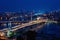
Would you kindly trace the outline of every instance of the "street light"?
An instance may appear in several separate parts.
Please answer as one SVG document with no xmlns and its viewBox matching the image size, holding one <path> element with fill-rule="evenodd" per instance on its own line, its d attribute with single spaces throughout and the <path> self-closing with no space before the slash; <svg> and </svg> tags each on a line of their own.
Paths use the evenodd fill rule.
<svg viewBox="0 0 60 40">
<path fill-rule="evenodd" d="M 11 22 L 9 22 L 8 25 L 9 30 L 11 30 Z"/>
<path fill-rule="evenodd" d="M 31 13 L 31 22 L 32 20 L 32 11 Z"/>
<path fill-rule="evenodd" d="M 9 37 L 14 36 L 14 32 L 12 30 L 11 23 L 10 19 L 14 19 L 12 18 L 14 17 L 10 18 L 8 24 L 7 22 L 8 26 L 7 37 Z"/>
</svg>

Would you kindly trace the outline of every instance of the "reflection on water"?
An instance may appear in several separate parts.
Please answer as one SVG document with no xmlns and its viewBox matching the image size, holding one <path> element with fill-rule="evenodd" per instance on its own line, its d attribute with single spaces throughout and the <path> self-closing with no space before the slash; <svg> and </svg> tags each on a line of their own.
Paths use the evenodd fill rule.
<svg viewBox="0 0 60 40">
<path fill-rule="evenodd" d="M 58 40 L 59 39 L 60 40 L 60 25 L 58 24 L 51 23 L 44 25 L 44 27 L 38 30 L 37 33 L 37 39 L 43 40 L 47 39 L 45 40 L 56 40 L 54 39 Z"/>
</svg>

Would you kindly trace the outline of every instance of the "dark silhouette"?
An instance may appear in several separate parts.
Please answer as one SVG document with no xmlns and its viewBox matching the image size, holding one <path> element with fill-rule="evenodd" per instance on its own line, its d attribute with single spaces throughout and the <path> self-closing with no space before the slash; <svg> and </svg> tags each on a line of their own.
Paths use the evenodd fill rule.
<svg viewBox="0 0 60 40">
<path fill-rule="evenodd" d="M 27 38 L 25 39 L 28 40 L 35 40 L 36 34 L 36 32 L 34 31 L 29 31 L 31 30 L 28 31 L 25 33 Z"/>
<path fill-rule="evenodd" d="M 23 40 L 25 39 L 21 36 L 17 36 L 16 39 L 17 40 Z"/>
<path fill-rule="evenodd" d="M 60 40 L 60 38 L 57 38 L 56 36 L 51 39 L 53 40 Z"/>
<path fill-rule="evenodd" d="M 60 18 L 57 20 L 58 24 L 60 24 Z"/>
<path fill-rule="evenodd" d="M 0 39 L 1 40 L 6 40 L 4 39 Z"/>
</svg>

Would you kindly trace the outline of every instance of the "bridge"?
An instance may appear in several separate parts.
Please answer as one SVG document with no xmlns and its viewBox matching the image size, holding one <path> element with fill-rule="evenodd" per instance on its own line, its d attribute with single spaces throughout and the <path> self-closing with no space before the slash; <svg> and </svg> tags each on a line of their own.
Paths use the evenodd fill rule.
<svg viewBox="0 0 60 40">
<path fill-rule="evenodd" d="M 33 21 L 30 21 L 30 22 L 19 25 L 18 25 L 14 27 L 12 27 L 12 31 L 14 31 L 27 26 L 33 25 L 38 23 L 45 22 L 45 20 L 37 20 Z M 8 28 L 4 28 L 6 29 L 2 29 L 2 31 L 8 31 Z"/>
<path fill-rule="evenodd" d="M 55 21 L 49 21 L 46 19 L 41 20 L 43 19 L 39 20 L 31 21 L 30 22 L 19 25 L 15 26 L 11 28 L 11 31 L 15 31 L 19 29 L 24 28 L 24 27 L 36 24 L 44 22 L 47 23 L 47 22 L 51 22 L 58 23 Z M 4 29 L 2 29 L 2 31 L 6 31 L 6 32 L 10 29 L 6 28 Z"/>
</svg>

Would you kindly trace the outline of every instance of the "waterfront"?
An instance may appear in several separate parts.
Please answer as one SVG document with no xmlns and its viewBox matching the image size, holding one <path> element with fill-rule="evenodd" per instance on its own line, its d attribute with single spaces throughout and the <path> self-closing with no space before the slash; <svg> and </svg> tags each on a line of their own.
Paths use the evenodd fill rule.
<svg viewBox="0 0 60 40">
<path fill-rule="evenodd" d="M 7 38 L 10 38 L 12 39 L 15 38 L 19 36 L 23 37 L 23 39 L 27 40 L 29 38 L 31 39 L 30 36 L 32 36 L 32 35 L 35 36 L 36 38 L 35 38 L 37 40 L 39 39 L 39 40 L 52 40 L 52 39 L 55 40 L 55 39 L 60 39 L 60 26 L 59 23 L 60 21 L 59 21 L 60 19 L 59 19 L 59 16 L 57 17 L 56 15 L 53 15 L 49 13 L 49 14 L 40 14 L 40 15 L 35 15 L 35 16 L 28 16 L 28 17 L 20 18 L 20 14 L 19 17 L 16 16 L 16 17 L 12 17 L 8 19 L 11 19 L 11 20 L 9 20 L 7 19 L 7 21 L 5 20 L 5 21 L 1 21 L 1 20 L 4 20 L 2 19 L 0 20 L 1 22 L 0 23 L 2 26 L 0 26 L 0 29 L 1 31 L 4 32 L 5 35 Z M 30 35 L 30 32 L 35 32 L 37 34 L 33 35 L 34 33 Z M 32 38 L 34 38 L 33 36 Z M 53 16 L 51 17 L 51 16 Z M 58 18 L 56 19 L 56 18 Z M 20 20 L 20 19 L 22 19 Z M 54 12 L 55 13 L 55 12 Z M 2 17 L 3 18 L 3 17 Z M 2 25 L 3 24 L 3 25 Z M 28 35 L 29 35 L 29 36 Z"/>
<path fill-rule="evenodd" d="M 43 40 L 53 40 L 51 39 L 56 40 L 60 40 L 60 25 L 58 24 L 50 23 L 49 25 L 47 24 L 42 27 L 44 28 L 38 29 L 37 34 L 37 40 L 40 40 L 38 39 Z"/>
</svg>

